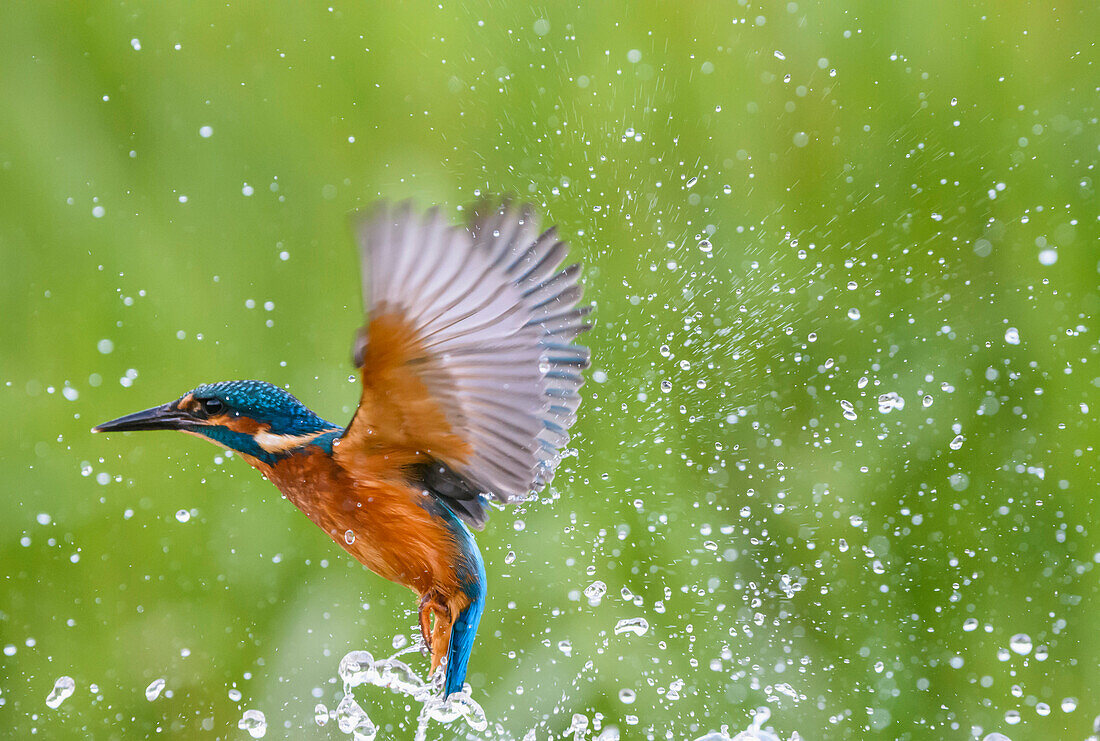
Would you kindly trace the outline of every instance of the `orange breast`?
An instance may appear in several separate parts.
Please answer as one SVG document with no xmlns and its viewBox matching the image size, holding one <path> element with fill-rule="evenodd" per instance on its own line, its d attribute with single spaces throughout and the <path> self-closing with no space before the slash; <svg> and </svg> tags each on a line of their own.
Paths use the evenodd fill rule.
<svg viewBox="0 0 1100 741">
<path fill-rule="evenodd" d="M 459 550 L 453 534 L 430 510 L 437 503 L 421 499 L 427 496 L 400 480 L 364 480 L 361 476 L 354 479 L 341 470 L 332 458 L 320 451 L 310 455 L 296 455 L 283 460 L 273 467 L 265 466 L 261 469 L 286 497 L 347 552 L 380 576 L 409 587 L 422 594 L 432 588 L 451 595 L 460 588 L 456 568 Z"/>
</svg>

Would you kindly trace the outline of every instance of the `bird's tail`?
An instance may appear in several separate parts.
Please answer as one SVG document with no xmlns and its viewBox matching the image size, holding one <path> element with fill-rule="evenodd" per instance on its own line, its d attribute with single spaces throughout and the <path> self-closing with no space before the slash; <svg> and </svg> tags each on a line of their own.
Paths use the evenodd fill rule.
<svg viewBox="0 0 1100 741">
<path fill-rule="evenodd" d="M 453 624 L 446 670 L 445 691 L 446 696 L 463 689 L 469 660 L 473 647 L 477 630 L 485 603 L 483 582 L 479 594 L 466 609 L 461 612 L 458 620 Z"/>
<path fill-rule="evenodd" d="M 463 689 L 478 626 L 484 609 L 486 597 L 486 576 L 482 557 L 470 531 L 448 506 L 444 505 L 442 511 L 455 536 L 459 550 L 459 559 L 456 567 L 462 591 L 467 601 L 467 605 L 452 624 L 445 671 L 444 697 Z"/>
</svg>

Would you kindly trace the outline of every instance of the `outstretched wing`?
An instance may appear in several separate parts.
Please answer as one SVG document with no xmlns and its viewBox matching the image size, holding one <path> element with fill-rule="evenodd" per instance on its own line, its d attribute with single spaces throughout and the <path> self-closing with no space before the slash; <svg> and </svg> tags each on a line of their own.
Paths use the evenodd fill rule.
<svg viewBox="0 0 1100 741">
<path fill-rule="evenodd" d="M 370 319 L 357 338 L 353 356 L 363 383 L 360 405 L 335 454 L 371 473 L 415 469 L 440 482 L 438 495 L 457 500 L 456 513 L 478 526 L 485 520 L 476 503 L 480 492 L 506 503 L 521 499 L 551 481 L 580 402 L 581 371 L 589 365 L 589 351 L 572 341 L 590 326 L 584 319 L 591 307 L 580 307 L 579 263 L 558 271 L 567 249 L 552 229 L 540 234 L 531 208 L 504 206 L 478 210 L 469 229 L 448 225 L 436 209 L 421 216 L 405 204 L 393 209 L 383 204 L 358 224 L 364 298 Z M 449 487 L 441 483 L 456 474 L 464 480 Z"/>
</svg>

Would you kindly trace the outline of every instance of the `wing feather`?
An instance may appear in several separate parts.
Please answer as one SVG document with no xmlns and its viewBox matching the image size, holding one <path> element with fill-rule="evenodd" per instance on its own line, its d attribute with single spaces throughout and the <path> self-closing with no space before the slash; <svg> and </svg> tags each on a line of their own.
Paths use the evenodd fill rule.
<svg viewBox="0 0 1100 741">
<path fill-rule="evenodd" d="M 347 464 L 386 462 L 395 470 L 439 461 L 483 493 L 505 502 L 519 501 L 551 481 L 580 403 L 581 371 L 589 366 L 589 349 L 571 343 L 590 326 L 585 320 L 592 307 L 576 306 L 582 296 L 579 263 L 560 269 L 568 250 L 553 228 L 540 232 L 531 206 L 479 206 L 468 229 L 448 225 L 437 209 L 419 215 L 406 203 L 395 208 L 382 204 L 358 223 L 364 301 L 370 321 L 359 333 L 353 356 L 363 383 L 360 406 L 335 451 Z M 484 515 L 458 512 L 478 526 Z"/>
</svg>

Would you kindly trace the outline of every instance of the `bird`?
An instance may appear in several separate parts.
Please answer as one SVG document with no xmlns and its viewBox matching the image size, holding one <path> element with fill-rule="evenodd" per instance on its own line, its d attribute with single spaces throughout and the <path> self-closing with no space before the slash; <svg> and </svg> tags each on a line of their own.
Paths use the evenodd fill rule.
<svg viewBox="0 0 1100 741">
<path fill-rule="evenodd" d="M 201 384 L 173 401 L 99 424 L 91 432 L 178 430 L 228 449 L 257 469 L 341 548 L 379 576 L 409 588 L 419 597 L 418 621 L 424 649 L 430 653 L 430 673 L 445 698 L 466 689 L 465 678 L 487 595 L 485 565 L 471 531 L 484 529 L 491 501 L 500 506 L 532 499 L 553 480 L 577 416 L 590 350 L 575 341 L 590 328 L 591 304 L 582 305 L 581 264 L 561 267 L 569 250 L 553 227 L 541 232 L 535 208 L 504 200 L 470 206 L 465 224 L 450 224 L 438 207 L 421 213 L 409 201 L 395 206 L 385 202 L 352 217 L 359 250 L 365 321 L 356 334 L 351 357 L 361 382 L 359 406 L 346 427 L 325 421 L 281 386 L 252 379 Z"/>
</svg>

